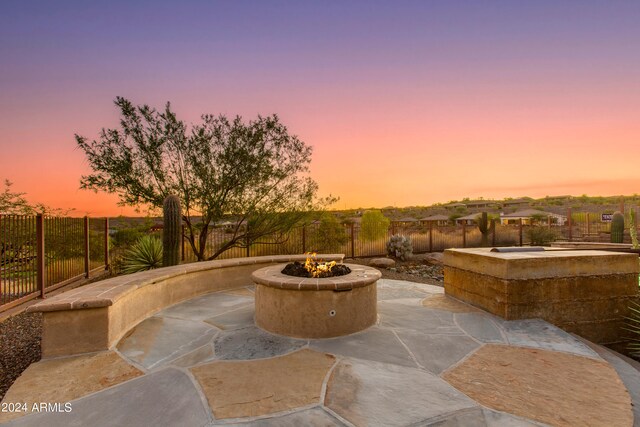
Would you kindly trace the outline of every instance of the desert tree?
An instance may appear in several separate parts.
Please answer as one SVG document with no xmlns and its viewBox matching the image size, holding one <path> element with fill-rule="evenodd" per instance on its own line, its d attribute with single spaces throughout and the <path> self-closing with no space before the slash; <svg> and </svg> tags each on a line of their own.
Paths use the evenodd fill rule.
<svg viewBox="0 0 640 427">
<path fill-rule="evenodd" d="M 93 173 L 81 177 L 81 188 L 118 194 L 120 205 L 147 207 L 152 210 L 161 208 L 164 198 L 171 194 L 179 195 L 183 208 L 183 219 L 186 229 L 185 237 L 198 260 L 213 259 L 232 247 L 244 247 L 256 243 L 281 243 L 294 226 L 307 219 L 310 212 L 320 210 L 336 200 L 331 197 L 321 199 L 317 197 L 318 184 L 307 175 L 313 149 L 288 131 L 276 115 L 266 117 L 258 116 L 255 120 L 244 122 L 240 116 L 230 119 L 224 116 L 202 115 L 200 123 L 189 126 L 177 118 L 168 102 L 161 112 L 146 105 L 136 107 L 127 99 L 118 96 L 114 102 L 121 114 L 120 129 L 101 129 L 98 140 L 91 140 L 76 134 L 76 143 L 85 154 Z M 230 234 L 221 245 L 207 252 L 207 238 L 216 222 L 229 217 L 234 219 Z"/>
<path fill-rule="evenodd" d="M 386 237 L 390 223 L 390 220 L 379 210 L 368 210 L 363 213 L 361 223 L 361 236 L 364 241 L 374 241 Z"/>
</svg>

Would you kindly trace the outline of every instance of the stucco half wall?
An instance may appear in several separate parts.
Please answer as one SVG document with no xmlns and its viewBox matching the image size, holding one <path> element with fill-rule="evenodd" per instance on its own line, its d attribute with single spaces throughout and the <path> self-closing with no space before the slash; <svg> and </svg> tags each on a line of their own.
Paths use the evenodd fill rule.
<svg viewBox="0 0 640 427">
<path fill-rule="evenodd" d="M 106 350 L 112 347 L 131 329 L 144 319 L 167 307 L 203 294 L 245 286 L 253 284 L 251 275 L 253 271 L 271 264 L 306 260 L 306 255 L 282 255 L 278 256 L 251 257 L 208 261 L 169 267 L 107 279 L 48 298 L 28 308 L 28 312 L 43 312 L 42 354 L 44 358 Z M 344 254 L 318 254 L 319 259 L 342 262 Z"/>
</svg>

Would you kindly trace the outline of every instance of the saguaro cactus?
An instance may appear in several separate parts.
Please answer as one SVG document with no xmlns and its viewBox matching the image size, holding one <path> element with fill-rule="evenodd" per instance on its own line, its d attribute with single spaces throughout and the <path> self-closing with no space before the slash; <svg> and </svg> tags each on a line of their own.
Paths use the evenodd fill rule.
<svg viewBox="0 0 640 427">
<path fill-rule="evenodd" d="M 488 246 L 488 240 L 489 228 L 487 212 L 482 212 L 480 216 L 478 216 L 477 222 L 479 230 L 481 234 L 481 246 L 483 247 Z"/>
<path fill-rule="evenodd" d="M 619 212 L 615 212 L 612 217 L 611 224 L 611 243 L 623 243 L 624 231 L 624 218 L 623 214 Z"/>
<path fill-rule="evenodd" d="M 163 266 L 178 265 L 180 262 L 181 246 L 181 209 L 179 196 L 174 195 L 170 195 L 164 200 L 163 207 Z"/>
</svg>

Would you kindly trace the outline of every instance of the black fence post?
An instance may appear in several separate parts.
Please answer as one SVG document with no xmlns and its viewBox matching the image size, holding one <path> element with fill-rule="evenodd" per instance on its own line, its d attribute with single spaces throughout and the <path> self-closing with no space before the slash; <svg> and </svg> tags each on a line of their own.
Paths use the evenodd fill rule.
<svg viewBox="0 0 640 427">
<path fill-rule="evenodd" d="M 85 278 L 89 278 L 89 220 L 88 216 L 84 216 L 84 262 Z"/>
<path fill-rule="evenodd" d="M 109 217 L 105 218 L 105 226 L 104 230 L 105 234 L 104 243 L 104 250 L 105 256 L 104 260 L 105 264 L 105 270 L 109 269 L 110 262 L 109 257 L 109 218 L 107 218 Z"/>
<path fill-rule="evenodd" d="M 355 258 L 355 246 L 354 229 L 354 225 L 352 222 L 350 225 L 351 243 L 351 250 L 352 258 Z"/>
<path fill-rule="evenodd" d="M 303 225 L 302 228 L 302 252 L 303 254 L 306 253 L 306 225 Z"/>
<path fill-rule="evenodd" d="M 495 247 L 496 245 L 496 223 L 495 218 L 492 218 L 491 221 L 492 239 L 492 246 Z"/>
<path fill-rule="evenodd" d="M 463 248 L 466 248 L 466 220 L 463 220 L 462 225 L 462 236 Z"/>
<path fill-rule="evenodd" d="M 36 219 L 36 238 L 37 242 L 36 247 L 37 252 L 36 257 L 37 268 L 36 277 L 38 290 L 41 298 L 45 298 L 45 250 L 43 218 L 43 214 L 37 214 Z"/>
<path fill-rule="evenodd" d="M 433 252 L 433 221 L 429 221 L 429 251 L 430 253 Z"/>
<path fill-rule="evenodd" d="M 522 218 L 519 218 L 519 246 L 523 246 L 523 222 Z"/>
<path fill-rule="evenodd" d="M 572 225 L 573 227 L 572 220 L 572 211 L 570 207 L 567 209 L 568 227 L 568 241 L 571 242 L 572 240 Z"/>
</svg>

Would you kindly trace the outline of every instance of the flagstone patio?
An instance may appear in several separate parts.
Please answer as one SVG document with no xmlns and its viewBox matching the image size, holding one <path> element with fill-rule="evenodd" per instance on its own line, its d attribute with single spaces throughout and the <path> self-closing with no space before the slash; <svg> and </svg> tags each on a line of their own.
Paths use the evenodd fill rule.
<svg viewBox="0 0 640 427">
<path fill-rule="evenodd" d="M 272 335 L 254 326 L 253 286 L 208 294 L 167 308 L 140 323 L 110 351 L 43 360 L 30 366 L 7 393 L 3 403 L 25 403 L 29 413 L 0 412 L 0 420 L 11 426 L 79 426 L 83 425 L 190 426 L 236 425 L 259 426 L 430 426 L 494 426 L 575 425 L 630 426 L 639 419 L 640 373 L 632 362 L 602 347 L 587 342 L 541 320 L 506 321 L 444 295 L 441 287 L 385 279 L 378 281 L 378 324 L 362 332 L 337 338 L 304 340 Z M 45 412 L 33 413 L 33 403 L 61 403 Z M 70 412 L 64 412 L 66 402 L 70 402 Z"/>
</svg>

